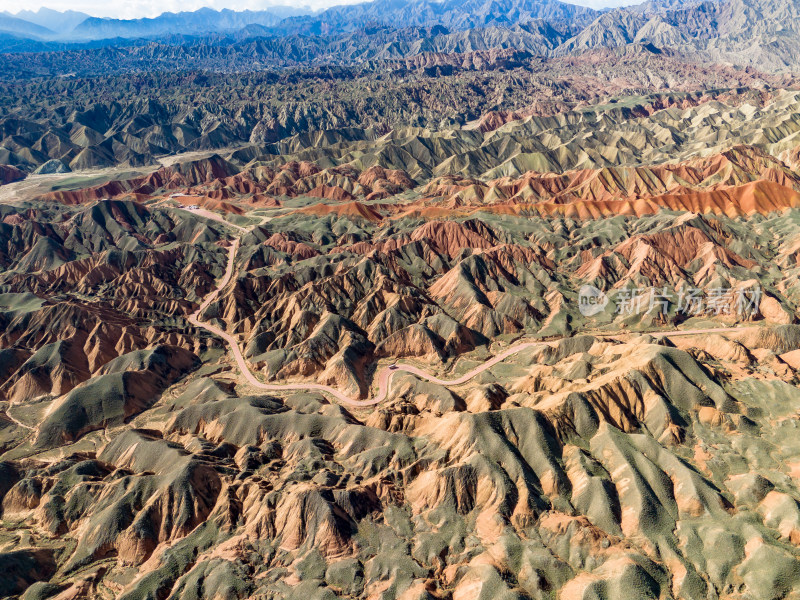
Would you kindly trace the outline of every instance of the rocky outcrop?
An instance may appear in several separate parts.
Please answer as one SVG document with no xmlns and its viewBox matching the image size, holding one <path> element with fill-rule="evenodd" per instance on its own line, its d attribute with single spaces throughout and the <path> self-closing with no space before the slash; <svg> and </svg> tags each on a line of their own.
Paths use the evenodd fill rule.
<svg viewBox="0 0 800 600">
<path fill-rule="evenodd" d="M 25 179 L 27 173 L 9 165 L 0 165 L 0 185 L 4 185 Z"/>
</svg>

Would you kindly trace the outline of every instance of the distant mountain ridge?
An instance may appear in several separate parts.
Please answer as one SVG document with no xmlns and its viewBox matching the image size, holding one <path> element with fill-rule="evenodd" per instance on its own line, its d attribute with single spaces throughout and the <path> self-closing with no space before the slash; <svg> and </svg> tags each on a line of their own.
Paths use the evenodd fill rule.
<svg viewBox="0 0 800 600">
<path fill-rule="evenodd" d="M 333 34 L 353 31 L 372 24 L 389 25 L 395 27 L 422 27 L 438 25 L 451 30 L 463 30 L 493 26 L 510 26 L 538 19 L 587 23 L 601 13 L 593 9 L 556 0 L 376 0 L 365 3 L 333 7 L 314 15 L 289 18 L 282 22 L 279 29 L 296 33 L 321 34 Z"/>
<path fill-rule="evenodd" d="M 800 0 L 652 0 L 627 8 L 596 10 L 555 0 L 377 0 L 311 13 L 305 9 L 275 6 L 262 11 L 211 10 L 207 8 L 192 12 L 166 13 L 154 18 L 126 20 L 88 17 L 66 32 L 83 15 L 43 10 L 36 12 L 0 13 L 0 54 L 28 52 L 21 70 L 17 61 L 8 58 L 6 79 L 64 73 L 86 72 L 86 65 L 106 65 L 135 71 L 188 69 L 184 60 L 189 54 L 196 68 L 227 71 L 252 68 L 280 68 L 313 65 L 350 65 L 377 59 L 399 59 L 425 52 L 464 52 L 494 49 L 520 49 L 541 56 L 573 55 L 599 48 L 649 48 L 680 53 L 692 61 L 750 66 L 769 72 L 789 72 L 800 70 Z M 151 56 L 133 46 L 153 42 Z M 121 49 L 117 57 L 99 49 L 110 46 Z M 58 57 L 46 57 L 34 53 L 69 52 Z M 252 59 L 246 55 L 252 45 Z"/>
<path fill-rule="evenodd" d="M 252 25 L 275 26 L 286 18 L 308 14 L 310 10 L 285 6 L 275 6 L 261 11 L 223 9 L 219 11 L 209 8 L 174 13 L 166 12 L 154 18 L 120 19 L 95 17 L 76 11 L 61 12 L 43 7 L 37 11 L 23 10 L 15 14 L 0 11 L 0 31 L 37 40 L 88 41 L 119 38 L 125 39 L 148 38 L 174 34 L 193 35 L 239 30 Z"/>
<path fill-rule="evenodd" d="M 723 2 L 702 1 L 678 4 L 650 2 L 636 7 L 614 10 L 601 15 L 576 36 L 564 44 L 560 51 L 567 53 L 601 47 L 618 47 L 630 44 L 646 44 L 678 51 L 704 61 L 724 62 L 745 66 L 751 66 L 771 71 L 789 71 L 800 67 L 800 57 L 796 50 L 800 43 L 800 0 L 728 0 Z"/>
<path fill-rule="evenodd" d="M 62 12 L 43 7 L 36 11 L 24 10 L 16 13 L 15 17 L 40 26 L 50 30 L 55 33 L 69 31 L 90 17 L 90 15 L 82 12 L 69 10 Z"/>
<path fill-rule="evenodd" d="M 0 13 L 0 32 L 5 32 L 37 39 L 46 38 L 52 36 L 53 32 L 47 28 L 25 20 L 18 18 L 7 13 Z"/>
<path fill-rule="evenodd" d="M 196 11 L 175 13 L 164 13 L 157 17 L 127 20 L 91 17 L 84 20 L 71 31 L 70 37 L 74 39 L 130 38 L 149 37 L 172 34 L 200 34 L 214 32 L 238 30 L 251 25 L 260 25 L 271 26 L 276 25 L 288 16 L 307 13 L 304 9 L 294 9 L 286 7 L 276 7 L 260 11 L 235 11 L 228 9 L 218 11 L 208 8 L 202 8 Z"/>
<path fill-rule="evenodd" d="M 120 19 L 95 17 L 74 11 L 60 12 L 44 8 L 36 12 L 25 10 L 16 14 L 0 13 L 0 31 L 21 35 L 31 36 L 35 39 L 84 41 L 118 38 L 128 39 L 157 37 L 168 35 L 196 35 L 235 31 L 255 26 L 266 27 L 266 35 L 336 35 L 348 33 L 367 27 L 386 26 L 397 28 L 443 26 L 449 31 L 498 26 L 510 27 L 535 20 L 586 25 L 600 13 L 592 9 L 555 0 L 441 0 L 375 0 L 371 2 L 333 7 L 313 14 L 307 9 L 284 6 L 276 6 L 258 11 L 215 10 L 210 8 L 174 13 L 166 12 L 154 18 Z"/>
</svg>

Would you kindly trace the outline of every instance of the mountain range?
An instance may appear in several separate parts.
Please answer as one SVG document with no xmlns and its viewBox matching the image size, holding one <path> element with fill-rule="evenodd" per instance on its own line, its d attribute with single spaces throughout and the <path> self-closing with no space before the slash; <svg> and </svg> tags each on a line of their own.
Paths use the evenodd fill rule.
<svg viewBox="0 0 800 600">
<path fill-rule="evenodd" d="M 453 0 L 375 0 L 359 4 L 336 6 L 314 14 L 307 9 L 276 6 L 260 11 L 239 11 L 202 8 L 192 12 L 164 13 L 154 18 L 124 19 L 100 18 L 73 11 L 60 12 L 45 8 L 36 11 L 24 10 L 14 14 L 4 12 L 0 30 L 21 35 L 32 35 L 42 39 L 82 40 L 112 38 L 134 38 L 167 35 L 185 35 L 238 30 L 251 25 L 267 26 L 272 34 L 339 34 L 377 25 L 412 27 L 442 26 L 450 30 L 461 30 L 492 26 L 509 26 L 537 19 L 552 21 L 574 21 L 585 25 L 599 13 L 595 10 L 554 0 L 470 0 L 464 3 Z"/>
<path fill-rule="evenodd" d="M 58 11 L 44 7 L 40 7 L 37 11 L 27 10 L 22 10 L 13 15 L 16 19 L 20 19 L 35 24 L 48 30 L 53 33 L 62 33 L 69 32 L 85 20 L 90 18 L 90 15 L 82 12 L 70 10 L 64 11 Z M 6 11 L 5 15 L 11 15 Z"/>
<path fill-rule="evenodd" d="M 636 6 L 599 11 L 551 0 L 379 0 L 315 12 L 291 8 L 246 12 L 202 10 L 127 21 L 43 10 L 0 15 L 0 578 L 0 599 L 18 600 L 799 600 L 800 592 L 800 47 L 797 0 L 652 0 Z"/>
<path fill-rule="evenodd" d="M 61 12 L 42 7 L 37 11 L 24 10 L 12 15 L 8 12 L 0 13 L 0 31 L 16 35 L 29 36 L 41 40 L 59 40 L 76 41 L 121 38 L 145 38 L 175 34 L 202 34 L 220 31 L 235 31 L 251 25 L 273 26 L 290 16 L 306 14 L 309 10 L 284 6 L 274 6 L 267 10 L 255 11 L 214 10 L 209 8 L 203 8 L 193 11 L 174 13 L 166 12 L 154 18 L 125 19 L 101 18 L 75 11 Z"/>
<path fill-rule="evenodd" d="M 427 51 L 459 52 L 503 48 L 525 49 L 541 56 L 573 55 L 600 47 L 625 48 L 640 45 L 683 54 L 693 61 L 755 67 L 770 72 L 788 72 L 800 64 L 795 48 L 800 42 L 800 21 L 796 0 L 743 0 L 652 2 L 625 8 L 599 11 L 553 0 L 472 0 L 468 2 L 419 0 L 375 0 L 355 5 L 333 7 L 317 13 L 279 6 L 258 12 L 202 9 L 194 12 L 165 13 L 155 18 L 126 20 L 86 17 L 80 13 L 60 13 L 44 10 L 0 15 L 0 46 L 10 64 L 4 77 L 19 77 L 13 54 L 24 52 L 33 73 L 85 73 L 94 61 L 103 60 L 104 48 L 114 47 L 122 64 L 131 58 L 136 70 L 149 70 L 144 56 L 137 57 L 143 44 L 154 44 L 155 55 L 169 53 L 170 69 L 184 69 L 184 56 L 208 56 L 206 67 L 213 70 L 237 70 L 268 67 L 279 68 L 301 64 L 354 64 L 375 58 L 400 58 Z M 242 43 L 270 49 L 256 60 L 228 60 L 232 56 L 253 53 Z"/>
</svg>

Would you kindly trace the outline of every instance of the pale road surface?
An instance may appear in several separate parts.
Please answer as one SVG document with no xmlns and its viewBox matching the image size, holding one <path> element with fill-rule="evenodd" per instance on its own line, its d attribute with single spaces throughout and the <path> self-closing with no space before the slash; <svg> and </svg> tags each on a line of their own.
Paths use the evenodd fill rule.
<svg viewBox="0 0 800 600">
<path fill-rule="evenodd" d="M 197 215 L 216 221 L 245 233 L 249 232 L 249 229 L 236 225 L 227 221 L 221 216 L 206 209 L 200 208 L 190 210 L 182 207 L 176 207 L 176 209 L 191 214 Z"/>
<path fill-rule="evenodd" d="M 8 412 L 7 408 L 4 414 L 7 418 L 17 425 L 23 428 L 33 431 L 34 427 L 26 425 L 17 419 Z"/>
<path fill-rule="evenodd" d="M 378 394 L 371 399 L 363 400 L 353 399 L 336 389 L 326 385 L 311 383 L 281 384 L 267 384 L 260 381 L 253 375 L 240 349 L 238 342 L 234 337 L 217 327 L 199 320 L 199 314 L 216 299 L 220 292 L 231 280 L 235 267 L 235 259 L 240 240 L 236 237 L 230 247 L 226 271 L 217 288 L 207 296 L 196 312 L 188 317 L 189 322 L 223 339 L 228 344 L 239 369 L 247 382 L 254 387 L 268 391 L 317 391 L 330 395 L 343 404 L 354 407 L 369 407 L 383 402 L 387 397 L 391 378 L 397 372 L 406 372 L 440 385 L 451 386 L 462 384 L 510 357 L 529 348 L 557 343 L 557 341 L 522 342 L 511 347 L 457 378 L 449 380 L 441 379 L 425 371 L 411 365 L 400 364 L 384 367 L 378 374 Z M 714 328 L 650 333 L 646 334 L 657 338 L 736 331 L 738 332 L 758 328 L 757 326 L 743 326 L 734 328 Z M 599 334 L 605 337 L 618 337 L 636 332 L 616 334 Z M 213 219 L 232 225 L 217 215 Z"/>
</svg>

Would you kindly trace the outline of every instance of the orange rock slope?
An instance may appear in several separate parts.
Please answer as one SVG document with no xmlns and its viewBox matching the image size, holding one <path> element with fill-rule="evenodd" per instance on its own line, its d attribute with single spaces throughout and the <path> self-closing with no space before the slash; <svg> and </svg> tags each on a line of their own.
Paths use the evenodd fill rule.
<svg viewBox="0 0 800 600">
<path fill-rule="evenodd" d="M 530 172 L 517 179 L 503 178 L 486 182 L 449 176 L 434 179 L 422 188 L 423 199 L 406 207 L 402 215 L 436 218 L 455 213 L 467 214 L 479 210 L 510 214 L 556 216 L 585 219 L 619 215 L 641 216 L 654 213 L 661 209 L 732 216 L 770 213 L 798 206 L 800 178 L 789 166 L 772 156 L 752 147 L 739 146 L 717 155 L 673 164 L 633 167 L 615 167 L 569 171 L 563 174 Z"/>
</svg>

